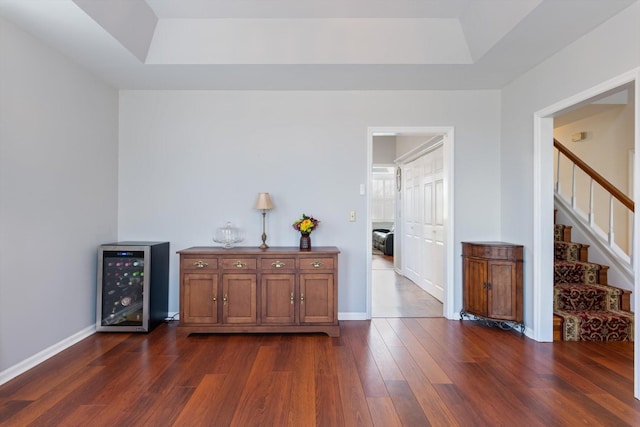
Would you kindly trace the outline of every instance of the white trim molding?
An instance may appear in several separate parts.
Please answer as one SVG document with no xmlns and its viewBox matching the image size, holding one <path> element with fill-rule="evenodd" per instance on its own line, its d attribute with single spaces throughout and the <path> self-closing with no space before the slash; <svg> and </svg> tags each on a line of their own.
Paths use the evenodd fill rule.
<svg viewBox="0 0 640 427">
<path fill-rule="evenodd" d="M 421 127 L 369 127 L 367 143 L 367 194 L 371 194 L 373 146 L 373 136 L 383 134 L 388 135 L 415 134 L 433 135 L 427 142 L 426 149 L 442 140 L 443 152 L 444 210 L 443 215 L 444 219 L 445 247 L 444 252 L 445 256 L 444 277 L 446 288 L 443 304 L 443 316 L 449 319 L 459 319 L 459 314 L 455 312 L 455 279 L 454 269 L 455 265 L 454 222 L 454 139 L 455 130 L 453 126 Z M 371 319 L 372 289 L 371 256 L 367 256 L 367 274 L 366 311 L 367 319 Z M 371 255 L 372 238 L 370 204 L 369 196 L 367 199 L 367 235 L 365 253 Z M 417 150 L 425 150 L 424 145 Z M 417 154 L 413 152 L 407 155 Z"/>
<path fill-rule="evenodd" d="M 371 317 L 369 316 L 368 316 L 366 312 L 339 312 L 338 315 L 338 319 L 347 321 L 352 320 L 367 320 Z"/>
<path fill-rule="evenodd" d="M 92 325 L 84 329 L 41 351 L 34 355 L 11 367 L 0 373 L 0 385 L 5 383 L 43 362 L 88 337 L 96 333 L 96 325 Z"/>
</svg>

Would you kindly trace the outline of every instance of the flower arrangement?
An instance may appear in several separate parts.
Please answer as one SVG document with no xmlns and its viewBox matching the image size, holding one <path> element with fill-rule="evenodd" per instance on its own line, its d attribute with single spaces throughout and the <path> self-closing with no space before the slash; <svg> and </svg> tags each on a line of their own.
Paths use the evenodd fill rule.
<svg viewBox="0 0 640 427">
<path fill-rule="evenodd" d="M 311 216 L 307 216 L 307 215 L 303 213 L 301 218 L 297 220 L 292 224 L 293 228 L 303 234 L 307 235 L 317 228 L 320 221 Z"/>
</svg>

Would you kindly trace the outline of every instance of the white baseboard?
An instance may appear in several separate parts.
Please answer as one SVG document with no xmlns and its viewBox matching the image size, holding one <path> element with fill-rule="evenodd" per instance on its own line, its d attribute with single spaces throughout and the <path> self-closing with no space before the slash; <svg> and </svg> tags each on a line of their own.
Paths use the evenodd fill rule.
<svg viewBox="0 0 640 427">
<path fill-rule="evenodd" d="M 341 312 L 343 313 L 338 313 L 338 319 L 341 320 L 369 320 L 371 319 L 367 316 L 366 312 Z"/>
<path fill-rule="evenodd" d="M 5 383 L 25 372 L 73 345 L 97 332 L 95 324 L 94 324 L 59 342 L 45 349 L 17 364 L 1 372 L 0 373 L 0 385 Z"/>
</svg>

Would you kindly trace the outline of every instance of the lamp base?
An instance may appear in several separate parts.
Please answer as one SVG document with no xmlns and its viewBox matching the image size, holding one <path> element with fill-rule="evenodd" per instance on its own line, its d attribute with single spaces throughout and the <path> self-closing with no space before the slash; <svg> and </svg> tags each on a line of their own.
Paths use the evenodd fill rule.
<svg viewBox="0 0 640 427">
<path fill-rule="evenodd" d="M 263 224 L 262 242 L 262 244 L 258 247 L 261 249 L 266 249 L 269 247 L 266 243 L 266 241 L 267 237 L 265 232 L 264 231 L 264 222 Z"/>
<path fill-rule="evenodd" d="M 266 249 L 269 247 L 266 243 L 267 235 L 266 236 L 265 224 L 266 210 L 263 209 L 262 214 L 262 226 L 263 232 L 261 237 L 262 239 L 262 244 L 258 247 L 261 249 Z"/>
</svg>

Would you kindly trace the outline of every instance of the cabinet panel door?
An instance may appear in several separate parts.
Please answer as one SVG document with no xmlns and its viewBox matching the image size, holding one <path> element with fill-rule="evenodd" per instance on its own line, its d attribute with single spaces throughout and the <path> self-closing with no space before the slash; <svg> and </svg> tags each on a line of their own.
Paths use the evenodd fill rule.
<svg viewBox="0 0 640 427">
<path fill-rule="evenodd" d="M 295 322 L 294 299 L 295 276 L 292 274 L 264 274 L 261 279 L 261 302 L 262 306 L 261 315 L 261 324 L 291 324 Z"/>
<path fill-rule="evenodd" d="M 465 257 L 463 263 L 463 280 L 464 310 L 470 313 L 483 316 L 487 316 L 487 291 L 486 287 L 487 277 L 487 261 Z"/>
<path fill-rule="evenodd" d="M 324 274 L 320 273 L 316 274 L 300 274 L 300 323 L 328 323 L 334 321 L 334 275 L 329 273 Z"/>
<path fill-rule="evenodd" d="M 256 274 L 223 274 L 222 282 L 223 288 L 223 323 L 234 324 L 255 324 L 257 320 L 257 302 L 256 298 L 257 288 L 257 281 Z"/>
<path fill-rule="evenodd" d="M 491 261 L 488 265 L 489 270 L 488 279 L 490 286 L 488 294 L 488 316 L 493 318 L 505 320 L 516 320 L 517 315 L 516 311 L 517 303 L 517 278 L 515 264 L 509 261 Z"/>
<path fill-rule="evenodd" d="M 218 283 L 218 274 L 206 274 L 186 273 L 183 277 L 183 294 L 181 297 L 183 309 L 181 316 L 181 322 L 187 323 L 206 324 L 213 324 L 218 323 L 218 307 L 217 303 Z"/>
</svg>

